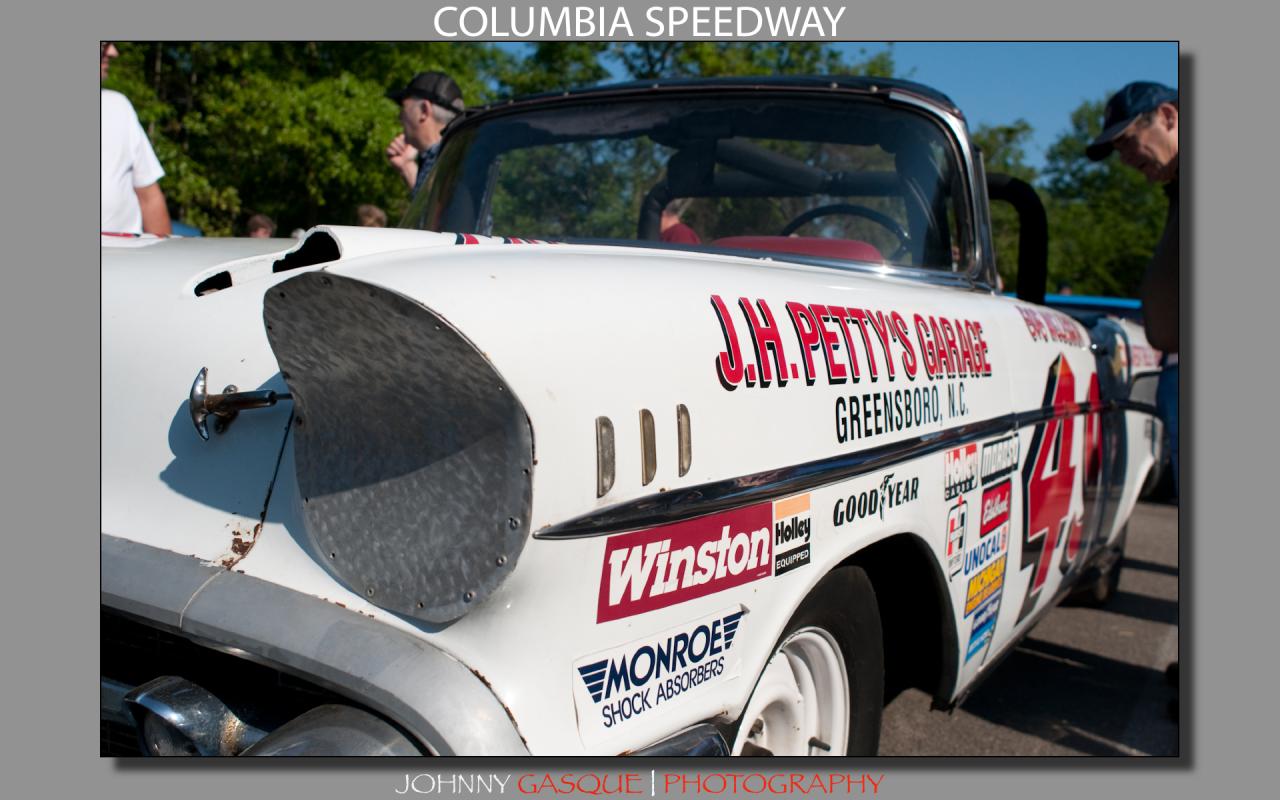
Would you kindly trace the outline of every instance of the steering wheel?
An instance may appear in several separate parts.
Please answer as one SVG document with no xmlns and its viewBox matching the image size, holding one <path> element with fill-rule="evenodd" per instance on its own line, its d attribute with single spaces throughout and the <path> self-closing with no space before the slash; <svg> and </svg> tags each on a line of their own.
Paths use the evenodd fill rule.
<svg viewBox="0 0 1280 800">
<path fill-rule="evenodd" d="M 813 208 L 800 214 L 789 222 L 780 232 L 780 236 L 788 236 L 807 223 L 824 216 L 839 214 L 865 218 L 880 225 L 891 233 L 898 239 L 899 245 L 887 259 L 891 261 L 898 261 L 908 254 L 911 241 L 910 233 L 894 219 L 883 213 L 862 205 L 843 203 L 836 203 Z"/>
</svg>

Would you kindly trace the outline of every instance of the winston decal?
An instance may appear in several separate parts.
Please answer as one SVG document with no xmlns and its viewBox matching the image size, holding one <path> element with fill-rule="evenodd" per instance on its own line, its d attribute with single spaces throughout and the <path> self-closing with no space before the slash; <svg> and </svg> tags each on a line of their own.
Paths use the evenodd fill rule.
<svg viewBox="0 0 1280 800">
<path fill-rule="evenodd" d="M 767 502 L 666 526 L 609 537 L 603 560 L 596 622 L 619 619 L 685 602 L 770 576 L 773 568 L 773 544 L 775 535 L 785 538 L 788 547 L 807 547 L 808 512 L 805 508 L 803 530 L 798 532 L 799 514 L 781 521 L 785 525 L 775 534 L 774 503 Z M 785 526 L 790 518 L 795 524 L 789 531 Z"/>
</svg>

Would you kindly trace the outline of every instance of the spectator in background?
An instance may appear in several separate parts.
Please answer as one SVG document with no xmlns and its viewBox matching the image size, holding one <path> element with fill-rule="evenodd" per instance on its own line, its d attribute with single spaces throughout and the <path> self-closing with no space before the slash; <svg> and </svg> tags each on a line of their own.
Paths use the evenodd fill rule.
<svg viewBox="0 0 1280 800">
<path fill-rule="evenodd" d="M 276 228 L 276 224 L 268 215 L 258 213 L 251 216 L 246 225 L 248 236 L 254 238 L 270 238 L 274 235 Z"/>
<path fill-rule="evenodd" d="M 415 76 L 404 88 L 387 92 L 386 96 L 400 105 L 400 120 L 404 131 L 392 140 L 386 151 L 388 161 L 400 174 L 411 191 L 411 197 L 416 196 L 437 156 L 443 129 L 465 108 L 460 88 L 450 76 L 439 72 L 422 72 Z"/>
<path fill-rule="evenodd" d="M 681 221 L 681 216 L 691 202 L 689 199 L 676 199 L 668 203 L 661 213 L 660 224 L 660 238 L 662 242 L 686 244 L 700 244 L 701 240 L 697 233 L 689 226 Z"/>
<path fill-rule="evenodd" d="M 1178 144 L 1179 98 L 1177 91 L 1161 84 L 1148 82 L 1134 82 L 1125 86 L 1107 101 L 1102 133 L 1085 149 L 1089 160 L 1101 161 L 1114 150 L 1124 164 L 1142 172 L 1150 182 L 1162 182 L 1169 202 L 1164 229 L 1140 286 L 1145 331 L 1149 343 L 1165 354 L 1157 394 L 1157 404 L 1169 433 L 1175 492 L 1179 491 L 1178 363 L 1180 278 L 1179 217 L 1179 151 Z"/>
<path fill-rule="evenodd" d="M 364 227 L 386 227 L 387 223 L 387 218 L 386 214 L 382 209 L 375 205 L 369 204 L 362 204 L 356 208 L 358 224 Z"/>
<path fill-rule="evenodd" d="M 165 174 L 130 102 L 123 94 L 101 88 L 101 231 L 171 235 L 172 229 L 166 199 L 157 181 Z M 118 57 L 119 51 L 112 42 L 100 42 L 100 80 L 106 80 L 111 59 Z"/>
<path fill-rule="evenodd" d="M 1140 285 L 1145 331 L 1149 344 L 1164 352 L 1157 393 L 1157 408 L 1169 434 L 1171 462 L 1174 473 L 1175 495 L 1180 492 L 1179 458 L 1178 367 L 1180 276 L 1179 208 L 1179 150 L 1178 143 L 1179 99 L 1177 91 L 1157 83 L 1133 82 L 1124 87 L 1107 101 L 1103 132 L 1086 148 L 1086 154 L 1093 162 L 1105 159 L 1113 149 L 1124 164 L 1142 172 L 1149 181 L 1163 183 L 1169 203 L 1164 230 Z M 1176 690 L 1179 685 L 1179 662 L 1175 661 L 1166 668 L 1166 679 Z M 1169 704 L 1169 714 L 1176 721 L 1179 715 L 1179 699 L 1176 694 Z"/>
</svg>

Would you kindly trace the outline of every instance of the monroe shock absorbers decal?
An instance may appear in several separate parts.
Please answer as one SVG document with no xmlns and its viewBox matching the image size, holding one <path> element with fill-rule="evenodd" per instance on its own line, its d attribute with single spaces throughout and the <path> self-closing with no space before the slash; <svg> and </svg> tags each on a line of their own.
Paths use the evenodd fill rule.
<svg viewBox="0 0 1280 800">
<path fill-rule="evenodd" d="M 737 678 L 741 671 L 741 661 L 733 647 L 745 613 L 739 605 L 674 627 L 645 638 L 580 659 L 574 665 L 574 696 L 580 733 L 585 743 L 598 740 L 678 699 L 712 684 Z"/>
</svg>

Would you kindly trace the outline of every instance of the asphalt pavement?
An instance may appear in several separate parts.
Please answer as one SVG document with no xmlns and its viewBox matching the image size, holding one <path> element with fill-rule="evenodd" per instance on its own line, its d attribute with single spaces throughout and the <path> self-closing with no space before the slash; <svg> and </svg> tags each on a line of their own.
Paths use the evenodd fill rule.
<svg viewBox="0 0 1280 800">
<path fill-rule="evenodd" d="M 1177 692 L 1166 683 L 1165 668 L 1178 657 L 1178 507 L 1171 505 L 1141 503 L 1132 515 L 1118 593 L 1101 609 L 1064 604 L 1048 614 L 960 707 L 951 713 L 930 710 L 930 697 L 920 690 L 908 690 L 891 699 L 885 710 L 880 746 L 881 756 L 1140 756 L 1178 756 L 1180 731 L 1168 708 Z"/>
</svg>

